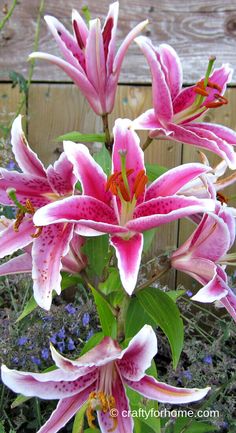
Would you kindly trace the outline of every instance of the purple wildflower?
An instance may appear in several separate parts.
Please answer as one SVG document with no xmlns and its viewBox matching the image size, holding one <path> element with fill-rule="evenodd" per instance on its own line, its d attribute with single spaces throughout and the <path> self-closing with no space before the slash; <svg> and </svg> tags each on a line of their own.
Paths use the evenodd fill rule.
<svg viewBox="0 0 236 433">
<path fill-rule="evenodd" d="M 66 309 L 67 313 L 72 315 L 76 313 L 76 308 L 71 304 L 69 304 L 65 306 L 65 311 Z"/>
<path fill-rule="evenodd" d="M 83 326 L 87 326 L 88 325 L 90 320 L 90 316 L 89 313 L 84 313 L 82 320 L 82 322 Z"/>
<path fill-rule="evenodd" d="M 31 361 L 35 364 L 39 366 L 41 364 L 41 360 L 37 357 L 35 356 L 31 356 Z"/>
<path fill-rule="evenodd" d="M 57 342 L 57 334 L 55 333 L 50 337 L 50 341 L 54 344 L 58 343 Z"/>
<path fill-rule="evenodd" d="M 64 339 L 66 336 L 65 329 L 63 326 L 58 332 L 57 334 L 56 334 L 59 339 Z"/>
<path fill-rule="evenodd" d="M 193 295 L 193 294 L 189 289 L 188 291 L 187 289 L 186 294 L 188 297 L 192 297 Z"/>
<path fill-rule="evenodd" d="M 64 352 L 65 348 L 65 343 L 63 342 L 57 342 L 57 346 L 59 351 L 62 352 Z"/>
<path fill-rule="evenodd" d="M 212 356 L 211 355 L 207 355 L 203 358 L 203 362 L 206 364 L 212 364 L 213 360 L 212 362 Z"/>
<path fill-rule="evenodd" d="M 18 345 L 21 346 L 25 345 L 28 341 L 28 338 L 26 337 L 20 337 L 17 342 Z"/>
<path fill-rule="evenodd" d="M 88 332 L 86 340 L 87 342 L 94 334 L 94 330 L 92 329 Z"/>
<path fill-rule="evenodd" d="M 44 360 L 48 359 L 49 357 L 49 350 L 47 348 L 43 348 L 41 351 L 41 355 Z"/>
<path fill-rule="evenodd" d="M 69 351 L 73 351 L 75 349 L 75 345 L 73 339 L 71 338 L 68 339 L 67 347 Z"/>
</svg>

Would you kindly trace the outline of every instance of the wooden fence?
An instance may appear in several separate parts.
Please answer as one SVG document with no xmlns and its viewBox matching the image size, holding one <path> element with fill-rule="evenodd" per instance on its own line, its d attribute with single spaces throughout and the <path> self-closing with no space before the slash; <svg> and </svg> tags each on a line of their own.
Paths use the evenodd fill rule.
<svg viewBox="0 0 236 433">
<path fill-rule="evenodd" d="M 151 21 L 146 33 L 157 43 L 171 43 L 178 52 L 183 61 L 185 84 L 197 81 L 205 72 L 209 54 L 217 54 L 217 67 L 224 61 L 236 66 L 235 48 L 236 44 L 236 0 L 223 2 L 207 0 L 196 2 L 192 0 L 186 2 L 178 0 L 160 1 L 129 0 L 120 2 L 120 29 L 118 35 L 118 43 L 137 22 L 149 16 Z M 62 145 L 54 139 L 60 135 L 73 130 L 84 132 L 97 132 L 102 130 L 100 119 L 94 114 L 77 88 L 69 82 L 69 78 L 57 68 L 38 60 L 35 67 L 27 101 L 23 104 L 22 111 L 25 115 L 27 135 L 30 144 L 46 164 L 53 162 L 61 151 Z M 0 34 L 0 125 L 7 125 L 16 113 L 22 98 L 17 87 L 13 89 L 9 81 L 9 70 L 14 70 L 27 76 L 28 66 L 26 62 L 27 55 L 33 51 L 34 36 L 39 4 L 39 0 L 20 0 L 11 18 Z M 114 111 L 110 117 L 110 126 L 116 117 L 126 117 L 133 119 L 152 106 L 150 80 L 150 76 L 146 62 L 133 43 L 123 68 Z M 198 160 L 197 148 L 168 141 L 156 141 L 151 144 L 146 153 L 146 161 L 159 164 L 170 168 L 183 163 Z M 193 228 L 188 222 L 182 221 L 167 225 L 158 229 L 152 252 L 154 254 L 174 248 L 186 238 Z M 228 104 L 216 110 L 211 110 L 205 115 L 204 120 L 223 124 L 236 130 L 236 90 L 232 87 L 227 92 Z M 78 1 L 47 0 L 44 11 L 58 17 L 70 28 L 69 18 L 72 7 L 80 9 L 84 3 Z M 39 47 L 41 51 L 56 53 L 55 45 L 42 20 Z M 86 2 L 95 16 L 105 16 L 109 1 L 94 2 L 90 0 Z M 173 271 L 166 280 L 172 287 L 177 279 Z M 226 191 L 226 195 L 232 195 L 236 193 L 234 185 Z M 182 276 L 177 281 L 190 285 L 190 280 Z M 219 159 L 211 154 L 210 160 L 213 165 Z M 2 6 L 11 2 L 1 1 Z M 145 134 L 141 133 L 141 139 L 144 140 Z"/>
</svg>

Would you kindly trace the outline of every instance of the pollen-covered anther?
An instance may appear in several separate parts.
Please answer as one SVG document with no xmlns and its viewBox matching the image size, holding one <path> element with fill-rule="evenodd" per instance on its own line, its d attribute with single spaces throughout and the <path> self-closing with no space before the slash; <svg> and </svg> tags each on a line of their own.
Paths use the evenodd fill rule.
<svg viewBox="0 0 236 433">
<path fill-rule="evenodd" d="M 216 108 L 221 106 L 224 105 L 228 104 L 228 99 L 225 97 L 219 94 L 214 94 L 214 99 L 215 97 L 216 101 L 213 101 L 206 104 L 206 107 L 209 108 Z"/>
<path fill-rule="evenodd" d="M 18 210 L 17 215 L 16 213 L 16 218 L 15 222 L 13 226 L 15 232 L 18 232 L 20 226 L 24 218 L 25 214 L 26 213 L 22 210 Z"/>
<path fill-rule="evenodd" d="M 41 234 L 43 230 L 43 227 L 39 226 L 35 226 L 36 230 L 35 233 L 31 234 L 31 237 L 34 238 L 38 238 Z"/>
<path fill-rule="evenodd" d="M 121 172 L 115 172 L 109 177 L 107 181 L 105 190 L 107 191 L 110 190 L 113 194 L 117 196 L 120 194 L 125 201 L 130 201 L 130 195 L 124 183 L 123 177 Z M 126 170 L 126 174 L 127 178 L 134 172 L 134 169 L 128 169 L 130 170 Z"/>
<path fill-rule="evenodd" d="M 135 197 L 137 200 L 142 193 L 143 195 L 144 189 L 145 191 L 145 186 L 148 182 L 148 178 L 146 175 L 144 170 L 140 170 L 135 180 L 133 188 L 133 192 L 135 196 Z"/>
<path fill-rule="evenodd" d="M 116 408 L 116 403 L 115 398 L 111 395 L 106 395 L 104 392 L 100 391 L 98 392 L 94 392 L 90 393 L 88 401 L 88 406 L 86 412 L 86 414 L 88 422 L 90 428 L 94 429 L 97 427 L 93 424 L 95 419 L 94 412 L 96 410 L 101 411 L 104 413 L 106 413 L 112 409 Z M 109 416 L 111 418 L 113 422 L 113 426 L 112 428 L 107 431 L 112 433 L 112 432 L 116 430 L 117 426 L 117 417 L 113 414 Z"/>
</svg>

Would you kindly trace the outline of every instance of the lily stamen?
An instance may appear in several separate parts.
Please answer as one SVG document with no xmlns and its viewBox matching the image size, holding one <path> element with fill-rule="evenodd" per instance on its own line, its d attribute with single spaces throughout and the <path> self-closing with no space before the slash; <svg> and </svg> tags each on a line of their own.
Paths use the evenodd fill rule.
<svg viewBox="0 0 236 433">
<path fill-rule="evenodd" d="M 111 395 L 106 395 L 104 392 L 101 391 L 97 392 L 92 392 L 89 396 L 89 400 L 88 398 L 89 403 L 87 408 L 86 413 L 87 418 L 89 427 L 93 429 L 97 428 L 96 427 L 94 423 L 95 419 L 94 412 L 95 410 L 99 410 L 103 412 L 104 413 L 106 413 L 112 409 L 116 408 L 116 403 L 115 398 Z M 117 419 L 118 418 L 113 415 L 109 417 L 113 420 L 113 427 L 107 431 L 111 433 L 116 430 L 118 423 Z"/>
</svg>

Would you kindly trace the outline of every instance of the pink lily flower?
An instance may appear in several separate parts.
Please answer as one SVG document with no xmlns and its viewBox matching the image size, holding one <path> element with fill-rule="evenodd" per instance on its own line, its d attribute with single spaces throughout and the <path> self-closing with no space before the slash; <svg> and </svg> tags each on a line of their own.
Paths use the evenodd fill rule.
<svg viewBox="0 0 236 433">
<path fill-rule="evenodd" d="M 231 255 L 227 255 L 228 250 L 231 248 L 235 240 L 235 221 L 230 210 L 223 206 L 217 205 L 215 214 L 204 215 L 199 225 L 187 241 L 171 255 L 171 265 L 176 269 L 186 273 L 202 284 L 203 286 L 192 299 L 199 302 L 210 303 L 218 300 L 227 310 L 236 322 L 236 295 L 228 285 L 225 269 L 227 264 L 233 264 L 233 257 L 235 265 L 235 254 Z"/>
<path fill-rule="evenodd" d="M 62 257 L 62 271 L 68 272 L 70 274 L 76 274 L 81 272 L 87 265 L 87 258 L 81 251 L 82 246 L 84 245 L 85 239 L 81 236 L 74 233 L 69 245 L 69 250 L 66 256 Z M 33 246 L 29 245 L 23 248 L 24 253 L 11 259 L 4 263 L 0 264 L 0 276 L 20 274 L 23 273 L 32 273 L 32 247 Z M 10 220 L 4 217 L 1 217 L 0 222 L 0 232 L 2 232 L 12 224 L 12 220 Z"/>
<path fill-rule="evenodd" d="M 12 126 L 12 148 L 17 162 L 22 172 L 0 169 L 0 202 L 4 205 L 17 205 L 18 210 L 16 219 L 11 222 L 0 234 L 1 249 L 0 259 L 32 244 L 32 272 L 34 296 L 36 301 L 42 308 L 49 309 L 51 304 L 53 288 L 59 295 L 61 290 L 61 280 L 62 258 L 68 254 L 69 246 L 73 236 L 74 224 L 54 224 L 44 228 L 33 224 L 33 213 L 40 207 L 73 194 L 76 181 L 71 164 L 64 152 L 55 164 L 45 169 L 42 163 L 28 145 L 21 126 L 21 116 L 17 117 Z M 12 198 L 12 192 L 15 197 Z M 26 259 L 25 255 L 22 260 Z"/>
<path fill-rule="evenodd" d="M 158 47 L 154 47 L 148 38 L 140 36 L 136 40 L 147 60 L 150 66 L 153 82 L 152 86 L 153 102 L 154 108 L 147 111 L 138 117 L 134 122 L 134 129 L 141 129 L 150 130 L 149 137 L 154 138 L 162 136 L 172 140 L 194 145 L 214 152 L 227 162 L 228 166 L 232 169 L 236 169 L 236 154 L 233 149 L 236 144 L 236 133 L 229 128 L 220 125 L 194 121 L 203 114 L 210 108 L 216 108 L 228 102 L 223 95 L 227 84 L 231 79 L 233 70 L 226 63 L 212 73 L 211 72 L 213 65 L 214 59 L 210 59 L 208 69 L 205 77 L 200 80 L 196 85 L 182 90 L 182 69 L 179 57 L 173 48 L 168 45 L 163 44 Z"/>
<path fill-rule="evenodd" d="M 46 60 L 60 67 L 74 82 L 80 89 L 94 111 L 99 115 L 110 113 L 113 109 L 117 85 L 123 60 L 129 45 L 148 23 L 147 20 L 140 23 L 130 31 L 122 43 L 116 55 L 115 54 L 115 48 L 119 3 L 117 2 L 111 4 L 103 28 L 101 28 L 101 23 L 99 18 L 89 21 L 89 29 L 81 16 L 77 11 L 73 10 L 72 15 L 72 23 L 74 35 L 71 35 L 57 19 L 51 16 L 46 16 L 45 20 L 57 43 L 65 60 L 63 60 L 53 55 L 40 52 L 35 52 L 30 55 L 30 59 L 38 58 Z"/>
<path fill-rule="evenodd" d="M 193 179 L 206 172 L 209 168 L 201 164 L 186 164 L 166 173 L 146 189 L 147 178 L 144 163 L 144 156 L 139 144 L 139 139 L 136 133 L 130 127 L 131 121 L 127 119 L 118 119 L 115 124 L 114 131 L 114 142 L 112 158 L 112 175 L 108 178 L 89 153 L 88 149 L 82 144 L 77 144 L 70 142 L 64 142 L 65 153 L 74 167 L 74 173 L 81 183 L 83 191 L 81 196 L 71 197 L 45 206 L 37 211 L 34 216 L 35 225 L 45 225 L 66 222 L 80 223 L 75 229 L 79 234 L 87 236 L 107 233 L 111 234 L 110 241 L 115 249 L 122 283 L 127 293 L 131 295 L 135 287 L 140 263 L 143 244 L 143 237 L 142 232 L 185 216 L 214 209 L 215 203 L 211 200 L 180 196 L 176 194 L 180 188 Z"/>
<path fill-rule="evenodd" d="M 36 396 L 43 399 L 60 399 L 57 407 L 51 416 L 38 433 L 56 433 L 73 417 L 83 404 L 87 401 L 87 417 L 90 428 L 94 428 L 94 412 L 97 411 L 98 422 L 102 432 L 127 433 L 133 433 L 133 422 L 132 417 L 128 416 L 129 402 L 125 389 L 125 385 L 148 399 L 175 404 L 197 401 L 203 398 L 208 392 L 210 388 L 198 389 L 180 388 L 168 385 L 158 381 L 153 377 L 145 374 L 146 369 L 150 367 L 152 359 L 157 352 L 157 343 L 155 333 L 149 325 L 145 325 L 130 342 L 127 348 L 122 350 L 116 341 L 107 336 L 98 345 L 79 358 L 73 361 L 64 357 L 51 347 L 52 356 L 58 369 L 50 372 L 42 373 L 19 372 L 15 370 L 11 370 L 3 365 L 1 369 L 3 382 L 16 393 L 21 393 L 26 396 Z"/>
</svg>

